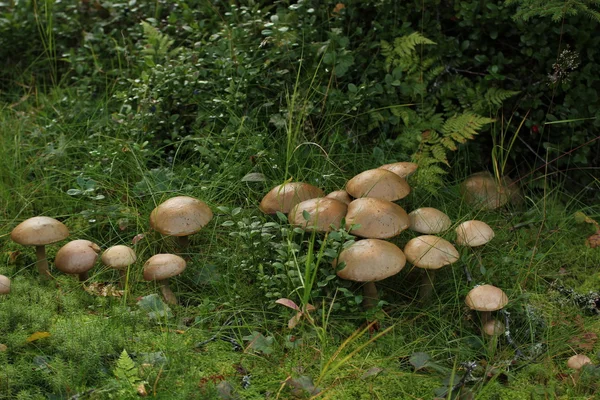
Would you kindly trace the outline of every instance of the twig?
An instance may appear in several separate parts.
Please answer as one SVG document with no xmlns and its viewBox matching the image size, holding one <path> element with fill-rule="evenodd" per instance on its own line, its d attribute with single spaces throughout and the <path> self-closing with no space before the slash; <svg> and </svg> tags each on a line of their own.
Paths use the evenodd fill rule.
<svg viewBox="0 0 600 400">
<path fill-rule="evenodd" d="M 503 309 L 499 312 L 504 316 L 505 328 L 505 332 L 504 334 L 507 341 L 515 350 L 515 356 L 513 360 L 514 361 L 515 361 L 520 358 L 524 358 L 524 356 L 520 349 L 518 347 L 516 343 L 512 338 L 510 334 L 509 323 L 510 323 L 509 316 L 509 312 Z"/>
</svg>

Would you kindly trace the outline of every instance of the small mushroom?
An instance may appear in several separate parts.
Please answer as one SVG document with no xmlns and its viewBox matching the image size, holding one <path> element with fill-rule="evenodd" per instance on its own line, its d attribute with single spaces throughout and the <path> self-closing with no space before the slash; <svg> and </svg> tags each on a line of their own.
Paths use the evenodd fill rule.
<svg viewBox="0 0 600 400">
<path fill-rule="evenodd" d="M 49 279 L 51 276 L 48 267 L 48 263 L 46 257 L 45 246 L 65 239 L 69 236 L 68 228 L 61 222 L 53 218 L 43 216 L 39 216 L 25 220 L 14 228 L 11 233 L 11 239 L 15 242 L 22 245 L 36 247 L 36 265 L 40 275 L 45 279 Z"/>
<path fill-rule="evenodd" d="M 405 266 L 406 258 L 402 250 L 392 243 L 377 239 L 364 239 L 356 242 L 341 252 L 339 256 L 334 262 L 334 267 L 341 263 L 345 263 L 345 267 L 337 272 L 338 276 L 343 279 L 359 282 L 365 282 L 363 290 L 366 308 L 372 308 L 375 302 L 378 298 L 375 282 L 386 278 L 396 274 Z"/>
<path fill-rule="evenodd" d="M 332 198 L 340 201 L 348 205 L 352 200 L 351 196 L 344 190 L 338 190 L 330 193 L 325 196 L 327 198 Z"/>
<path fill-rule="evenodd" d="M 394 173 L 400 177 L 405 179 L 411 175 L 417 170 L 418 166 L 416 163 L 410 162 L 395 162 L 397 163 L 384 164 L 378 168 L 388 170 Z"/>
<path fill-rule="evenodd" d="M 402 207 L 390 201 L 371 197 L 365 197 L 354 200 L 349 204 L 346 216 L 346 228 L 350 230 L 353 225 L 360 225 L 356 228 L 353 228 L 351 233 L 360 237 L 382 239 L 394 237 L 409 227 L 409 219 L 407 214 Z"/>
<path fill-rule="evenodd" d="M 408 214 L 410 221 L 410 229 L 416 232 L 427 234 L 435 234 L 440 233 L 450 228 L 451 224 L 451 220 L 446 214 L 439 210 L 431 207 L 424 207 L 412 211 Z"/>
<path fill-rule="evenodd" d="M 577 354 L 577 355 L 572 356 L 568 359 L 567 364 L 568 368 L 578 371 L 585 365 L 588 364 L 592 364 L 592 362 L 590 358 L 585 355 L 581 354 Z"/>
<path fill-rule="evenodd" d="M 168 279 L 174 276 L 181 274 L 186 268 L 186 261 L 182 258 L 176 255 L 170 254 L 156 254 L 147 260 L 144 265 L 143 276 L 145 281 L 155 281 L 161 285 L 161 291 L 165 300 L 169 304 L 175 305 L 178 303 L 177 298 L 170 288 L 169 285 Z"/>
<path fill-rule="evenodd" d="M 484 327 L 491 319 L 491 312 L 499 310 L 506 306 L 508 303 L 508 298 L 502 290 L 492 285 L 487 284 L 474 287 L 467 295 L 465 301 L 466 305 L 472 310 L 480 311 L 481 320 Z"/>
<path fill-rule="evenodd" d="M 77 274 L 81 282 L 88 280 L 88 271 L 95 265 L 98 255 L 101 250 L 99 246 L 90 241 L 81 239 L 72 241 L 63 246 L 57 253 L 55 259 L 55 267 L 62 272 L 69 274 Z"/>
<path fill-rule="evenodd" d="M 189 243 L 188 236 L 198 232 L 213 218 L 213 213 L 207 204 L 200 200 L 187 196 L 177 196 L 163 202 L 153 210 L 150 216 L 150 224 L 153 229 L 164 235 L 176 236 L 180 250 L 188 247 Z"/>
<path fill-rule="evenodd" d="M 299 182 L 289 182 L 273 187 L 263 198 L 259 207 L 262 212 L 266 214 L 276 214 L 278 211 L 282 213 L 287 214 L 294 206 L 303 201 L 319 197 L 323 197 L 324 193 L 321 189 L 307 183 Z"/>
<path fill-rule="evenodd" d="M 346 190 L 353 198 L 369 197 L 373 197 L 391 201 L 395 201 L 406 197 L 410 192 L 410 187 L 405 179 L 401 178 L 392 172 L 384 169 L 372 169 L 363 172 L 355 176 L 348 181 L 346 186 Z"/>
<path fill-rule="evenodd" d="M 6 295 L 10 293 L 11 289 L 11 280 L 7 277 L 3 275 L 0 275 L 0 295 Z"/>
<path fill-rule="evenodd" d="M 485 334 L 489 336 L 497 336 L 503 334 L 505 331 L 505 325 L 501 321 L 494 319 L 492 319 L 483 324 L 482 329 Z"/>
<path fill-rule="evenodd" d="M 136 255 L 134 250 L 127 246 L 123 245 L 117 245 L 111 247 L 104 251 L 101 258 L 102 263 L 107 266 L 118 270 L 120 275 L 120 284 L 121 288 L 126 287 L 127 273 L 128 267 L 137 261 Z"/>
<path fill-rule="evenodd" d="M 473 247 L 481 246 L 492 240 L 495 234 L 492 228 L 484 222 L 475 220 L 462 222 L 455 230 L 457 234 L 456 243 L 459 245 Z"/>
<path fill-rule="evenodd" d="M 504 177 L 499 183 L 487 170 L 470 175 L 460 186 L 461 192 L 467 204 L 479 207 L 485 210 L 490 210 L 499 208 L 506 204 L 515 193 L 516 187 L 511 181 L 510 185 Z"/>
<path fill-rule="evenodd" d="M 322 198 L 309 199 L 297 204 L 290 212 L 288 216 L 289 223 L 296 226 L 299 226 L 308 231 L 327 232 L 331 231 L 332 227 L 339 229 L 341 222 L 344 218 L 348 208 L 346 204 L 338 200 L 324 197 Z M 305 219 L 305 213 L 308 213 L 308 220 Z"/>
<path fill-rule="evenodd" d="M 433 289 L 433 282 L 435 278 L 435 270 L 455 262 L 459 259 L 459 254 L 452 244 L 444 239 L 433 235 L 423 235 L 412 239 L 405 245 L 404 252 L 408 261 L 416 267 L 420 268 L 425 270 L 423 275 L 419 293 L 419 298 L 422 303 L 429 298 Z"/>
</svg>

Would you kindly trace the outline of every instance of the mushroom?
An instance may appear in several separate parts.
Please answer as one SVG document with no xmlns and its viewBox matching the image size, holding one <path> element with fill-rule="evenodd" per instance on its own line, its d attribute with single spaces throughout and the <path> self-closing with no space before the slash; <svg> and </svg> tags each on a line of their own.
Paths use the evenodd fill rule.
<svg viewBox="0 0 600 400">
<path fill-rule="evenodd" d="M 346 186 L 346 190 L 353 198 L 369 197 L 373 197 L 391 201 L 395 201 L 406 197 L 410 192 L 410 187 L 406 180 L 391 172 L 384 169 L 372 169 L 363 172 L 355 176 L 348 181 Z"/>
<path fill-rule="evenodd" d="M 465 300 L 466 305 L 472 310 L 480 311 L 480 314 L 483 327 L 491 320 L 491 312 L 499 310 L 506 306 L 508 303 L 508 298 L 502 290 L 492 285 L 488 284 L 477 286 L 468 293 Z"/>
<path fill-rule="evenodd" d="M 439 210 L 431 207 L 425 207 L 414 210 L 408 214 L 410 221 L 410 229 L 417 232 L 425 234 L 435 234 L 440 233 L 450 228 L 451 224 L 451 220 L 446 214 Z"/>
<path fill-rule="evenodd" d="M 577 354 L 573 356 L 572 356 L 568 359 L 567 364 L 568 368 L 578 371 L 585 365 L 588 364 L 592 364 L 592 362 L 590 358 L 585 355 L 581 354 Z"/>
<path fill-rule="evenodd" d="M 455 230 L 457 234 L 456 243 L 459 245 L 473 247 L 481 246 L 491 241 L 495 234 L 492 228 L 484 222 L 475 220 L 462 222 Z"/>
<path fill-rule="evenodd" d="M 344 218 L 348 208 L 346 204 L 338 200 L 324 197 L 322 198 L 309 199 L 297 204 L 289 213 L 288 218 L 290 224 L 299 226 L 308 231 L 329 232 L 332 228 L 339 229 L 341 222 Z M 308 213 L 308 220 L 305 219 L 305 213 Z"/>
<path fill-rule="evenodd" d="M 337 259 L 333 263 L 334 267 L 341 263 L 345 263 L 344 268 L 336 272 L 340 278 L 359 282 L 365 282 L 363 290 L 366 308 L 372 308 L 375 302 L 378 298 L 375 282 L 396 274 L 403 268 L 406 262 L 406 258 L 402 250 L 392 243 L 377 239 L 364 239 L 356 242 L 342 251 Z"/>
<path fill-rule="evenodd" d="M 11 233 L 11 239 L 15 242 L 22 245 L 36 247 L 36 265 L 40 275 L 45 279 L 49 279 L 51 276 L 48 267 L 48 263 L 46 257 L 45 246 L 66 239 L 69 235 L 68 228 L 61 222 L 53 218 L 43 216 L 39 216 L 25 220 L 14 228 Z"/>
<path fill-rule="evenodd" d="M 101 250 L 99 246 L 92 242 L 87 240 L 79 239 L 70 242 L 63 246 L 57 253 L 55 259 L 55 267 L 62 272 L 69 274 L 77 274 L 81 282 L 82 282 L 88 279 L 88 272 L 95 264 L 98 254 Z"/>
<path fill-rule="evenodd" d="M 155 281 L 161 285 L 161 291 L 165 300 L 169 304 L 176 305 L 178 302 L 176 297 L 169 286 L 168 278 L 181 274 L 186 269 L 186 261 L 182 258 L 176 255 L 170 254 L 156 254 L 147 260 L 144 265 L 143 274 L 144 281 Z"/>
<path fill-rule="evenodd" d="M 101 262 L 107 266 L 118 270 L 120 275 L 120 285 L 122 289 L 126 286 L 128 267 L 137 261 L 136 255 L 134 250 L 127 246 L 123 245 L 116 245 L 105 250 L 101 257 Z"/>
<path fill-rule="evenodd" d="M 294 206 L 303 201 L 323 196 L 324 194 L 322 190 L 310 184 L 301 182 L 289 182 L 274 187 L 264 196 L 258 208 L 265 214 L 276 214 L 278 211 L 287 214 Z"/>
<path fill-rule="evenodd" d="M 379 169 L 384 169 L 394 173 L 400 177 L 405 179 L 411 175 L 417 170 L 418 166 L 416 163 L 410 162 L 397 162 L 395 163 L 385 164 L 379 167 Z"/>
<path fill-rule="evenodd" d="M 352 229 L 352 234 L 367 238 L 375 238 L 379 239 L 390 238 L 399 234 L 409 226 L 409 219 L 407 214 L 402 207 L 390 201 L 369 197 L 365 197 L 354 200 L 349 204 L 346 216 L 346 229 Z M 356 228 L 352 228 L 353 225 L 361 225 Z"/>
<path fill-rule="evenodd" d="M 0 275 L 0 295 L 6 295 L 10 293 L 11 289 L 11 280 L 7 277 L 3 275 Z"/>
<path fill-rule="evenodd" d="M 510 190 L 504 178 L 499 183 L 488 171 L 483 171 L 471 175 L 461 184 L 460 188 L 465 200 L 469 205 L 481 207 L 482 209 L 489 210 L 495 209 L 501 207 L 507 203 L 515 191 L 513 183 Z"/>
<path fill-rule="evenodd" d="M 188 236 L 198 232 L 213 218 L 213 213 L 206 203 L 200 200 L 186 196 L 178 196 L 167 200 L 155 208 L 150 215 L 150 224 L 153 229 L 164 235 L 169 235 L 177 237 L 178 245 L 180 249 L 188 248 L 189 242 Z"/>
<path fill-rule="evenodd" d="M 483 324 L 482 329 L 485 334 L 489 336 L 497 336 L 503 334 L 505 331 L 505 325 L 501 321 L 494 319 L 492 319 Z"/>
<path fill-rule="evenodd" d="M 452 244 L 444 239 L 433 235 L 423 235 L 412 239 L 405 245 L 404 252 L 408 262 L 412 263 L 414 266 L 425 270 L 423 275 L 419 293 L 419 298 L 422 303 L 430 297 L 433 287 L 432 285 L 435 278 L 435 270 L 455 262 L 459 259 L 459 254 Z"/>
<path fill-rule="evenodd" d="M 332 198 L 340 201 L 348 205 L 352 200 L 351 196 L 344 190 L 338 190 L 330 193 L 325 196 L 327 198 Z"/>
</svg>

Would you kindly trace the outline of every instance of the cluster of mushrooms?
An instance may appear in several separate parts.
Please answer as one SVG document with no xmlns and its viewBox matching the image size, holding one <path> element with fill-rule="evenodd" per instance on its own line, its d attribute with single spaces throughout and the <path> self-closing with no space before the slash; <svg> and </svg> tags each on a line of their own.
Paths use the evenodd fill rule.
<svg viewBox="0 0 600 400">
<path fill-rule="evenodd" d="M 212 210 L 202 201 L 188 196 L 178 196 L 165 201 L 153 210 L 150 216 L 150 224 L 153 229 L 164 235 L 176 236 L 180 249 L 185 249 L 189 242 L 188 236 L 197 232 L 213 218 Z M 45 246 L 64 240 L 69 236 L 69 230 L 61 221 L 45 216 L 37 216 L 24 221 L 13 229 L 10 236 L 13 241 L 24 246 L 36 246 L 36 266 L 43 280 L 51 278 L 45 251 Z M 88 240 L 79 239 L 68 242 L 57 251 L 54 262 L 55 268 L 64 273 L 77 275 L 82 282 L 88 280 L 88 272 L 94 267 L 101 249 L 98 245 Z M 169 286 L 168 279 L 183 272 L 186 267 L 186 259 L 174 254 L 156 254 L 148 259 L 144 265 L 143 276 L 146 281 L 155 281 L 160 285 L 163 296 L 168 304 L 177 304 L 177 299 Z M 105 266 L 119 270 L 120 276 L 120 287 L 126 287 L 127 268 L 136 262 L 136 252 L 126 245 L 115 245 L 104 251 L 100 259 Z M 10 290 L 10 279 L 0 274 L 0 294 L 8 294 Z"/>
<path fill-rule="evenodd" d="M 276 186 L 265 195 L 258 208 L 266 214 L 285 213 L 291 224 L 307 231 L 328 232 L 342 227 L 361 238 L 342 251 L 334 262 L 334 267 L 338 267 L 337 275 L 343 279 L 364 283 L 363 290 L 366 307 L 372 307 L 378 298 L 375 282 L 399 273 L 408 261 L 415 267 L 423 269 L 419 297 L 422 302 L 431 294 L 435 270 L 459 261 L 460 256 L 453 244 L 437 235 L 450 229 L 452 222 L 446 214 L 432 207 L 419 208 L 408 213 L 395 202 L 407 196 L 411 189 L 406 180 L 417 168 L 416 163 L 398 162 L 362 172 L 348 181 L 345 189 L 325 194 L 321 189 L 303 182 L 289 182 Z M 150 216 L 150 226 L 161 234 L 176 237 L 180 250 L 185 249 L 189 243 L 188 236 L 197 232 L 213 218 L 212 210 L 202 201 L 188 196 L 176 196 L 155 207 Z M 13 229 L 10 239 L 22 245 L 36 247 L 36 265 L 42 278 L 51 279 L 44 246 L 64 240 L 69 236 L 69 230 L 64 224 L 52 218 L 40 216 L 26 220 Z M 495 209 L 518 197 L 518 189 L 507 177 L 498 182 L 488 171 L 471 175 L 461 185 L 461 192 L 466 202 L 481 209 Z M 467 294 L 465 303 L 472 310 L 479 311 L 483 332 L 493 338 L 505 332 L 502 321 L 491 318 L 491 313 L 505 307 L 509 299 L 502 290 L 492 285 L 478 285 Z M 88 280 L 88 272 L 95 264 L 101 248 L 93 242 L 79 239 L 69 242 L 58 250 L 54 262 L 56 268 L 65 273 L 78 275 L 81 281 Z M 167 303 L 177 305 L 177 298 L 169 287 L 168 279 L 183 272 L 186 267 L 186 259 L 174 254 L 156 254 L 148 259 L 144 265 L 143 276 L 145 280 L 157 282 Z M 463 222 L 455 228 L 457 246 L 478 247 L 487 243 L 495 236 L 492 228 L 483 221 L 472 220 Z M 136 262 L 136 252 L 128 246 L 116 245 L 107 249 L 101 256 L 102 263 L 121 272 L 120 286 L 125 287 L 128 267 Z M 423 234 L 408 241 L 403 250 L 388 240 L 408 229 Z M 10 279 L 0 274 L 0 294 L 8 294 L 10 290 Z M 590 363 L 589 358 L 578 354 L 569 360 L 569 365 Z"/>
<path fill-rule="evenodd" d="M 406 179 L 417 169 L 417 165 L 409 162 L 398 162 L 362 172 L 348 181 L 345 189 L 326 194 L 320 189 L 307 183 L 289 182 L 275 187 L 261 200 L 260 209 L 266 214 L 287 213 L 290 224 L 300 227 L 307 231 L 328 232 L 333 229 L 339 229 L 344 220 L 346 229 L 361 239 L 342 251 L 333 266 L 344 265 L 336 272 L 340 278 L 363 283 L 363 291 L 366 307 L 372 307 L 378 297 L 375 282 L 399 273 L 407 262 L 424 270 L 419 297 L 423 302 L 430 295 L 435 270 L 459 261 L 459 253 L 452 243 L 436 235 L 446 231 L 452 226 L 450 218 L 443 212 L 431 207 L 420 208 L 408 213 L 395 202 L 407 196 L 411 189 Z M 505 184 L 499 185 L 490 173 L 478 173 L 469 177 L 461 186 L 466 202 L 487 209 L 497 208 L 508 202 L 514 190 Z M 482 285 L 474 288 L 466 297 L 466 304 L 470 308 L 481 312 L 482 330 L 490 335 L 499 335 L 505 330 L 502 322 L 492 319 L 491 312 L 502 309 L 509 302 L 506 294 L 500 289 L 490 285 Z M 487 243 L 495 236 L 492 228 L 483 221 L 471 220 L 462 223 L 456 227 L 456 245 L 466 247 L 477 247 Z M 396 236 L 408 228 L 423 235 L 410 239 L 403 249 L 386 240 Z"/>
</svg>

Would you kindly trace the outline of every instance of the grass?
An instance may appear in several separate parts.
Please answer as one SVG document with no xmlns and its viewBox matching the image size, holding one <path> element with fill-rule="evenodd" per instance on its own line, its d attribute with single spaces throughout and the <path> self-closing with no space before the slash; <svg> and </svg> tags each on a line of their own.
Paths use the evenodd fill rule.
<svg viewBox="0 0 600 400">
<path fill-rule="evenodd" d="M 482 219 L 495 229 L 496 238 L 480 250 L 461 250 L 461 261 L 438 272 L 431 302 L 421 306 L 416 299 L 421 275 L 408 264 L 397 276 L 378 282 L 382 304 L 369 312 L 358 307 L 360 287 L 334 278 L 318 237 L 292 231 L 283 221 L 259 214 L 257 204 L 269 188 L 290 178 L 309 181 L 329 190 L 339 189 L 354 174 L 376 166 L 372 146 L 361 146 L 359 135 L 349 135 L 333 117 L 325 117 L 317 133 L 305 127 L 304 107 L 320 95 L 313 76 L 301 81 L 301 68 L 287 97 L 290 112 L 281 131 L 230 110 L 235 129 L 224 133 L 209 126 L 178 142 L 153 140 L 131 132 L 115 113 L 119 107 L 109 90 L 99 97 L 65 81 L 23 95 L 18 88 L 4 98 L 23 101 L 0 104 L 0 184 L 0 273 L 12 278 L 12 293 L 0 299 L 0 368 L 0 399 L 134 398 L 140 382 L 150 396 L 166 399 L 229 398 L 413 399 L 452 398 L 452 386 L 460 383 L 468 361 L 478 363 L 462 390 L 479 399 L 592 399 L 598 389 L 597 367 L 578 375 L 566 369 L 566 359 L 577 352 L 587 353 L 598 366 L 600 321 L 578 304 L 569 289 L 581 295 L 600 290 L 600 252 L 583 244 L 596 229 L 574 217 L 576 211 L 600 221 L 600 209 L 586 205 L 585 193 L 572 194 L 546 184 L 544 192 L 524 188 L 523 203 L 488 212 L 475 211 L 462 202 L 456 182 L 449 182 L 434 195 L 417 189 L 399 203 L 407 210 L 431 205 L 449 214 L 455 226 L 468 219 Z M 52 269 L 56 279 L 45 283 L 36 276 L 34 251 L 9 241 L 10 230 L 21 221 L 36 214 L 60 218 L 71 230 L 71 239 L 89 239 L 105 249 L 114 244 L 133 245 L 139 260 L 131 267 L 126 296 L 105 296 L 84 291 L 81 283 Z M 206 201 L 216 214 L 212 222 L 190 240 L 187 271 L 170 282 L 181 303 L 168 309 L 152 295 L 159 293 L 157 286 L 142 280 L 142 265 L 152 254 L 177 251 L 175 241 L 151 231 L 147 220 L 152 209 L 166 199 L 183 193 Z M 479 332 L 477 316 L 465 308 L 464 299 L 471 287 L 463 276 L 465 266 L 472 274 L 474 283 L 490 283 L 503 289 L 509 297 L 511 335 L 524 357 L 517 360 L 515 349 L 502 337 L 494 346 Z M 274 303 L 281 296 L 303 305 L 311 303 L 318 309 L 292 330 L 286 325 L 295 312 Z M 87 283 L 117 284 L 119 274 L 97 264 Z M 501 138 L 494 158 L 502 171 L 514 139 Z M 57 81 L 53 37 L 46 33 L 53 82 Z M 246 182 L 241 179 L 250 172 L 262 172 L 266 181 Z M 406 231 L 392 240 L 401 247 L 416 234 Z M 47 247 L 50 265 L 64 241 Z M 134 365 L 132 369 L 119 361 L 125 349 Z M 468 175 L 466 169 L 456 168 L 457 181 Z M 69 189 L 90 190 L 69 196 Z M 453 240 L 453 228 L 443 236 Z M 144 235 L 134 246 L 133 237 Z"/>
</svg>

